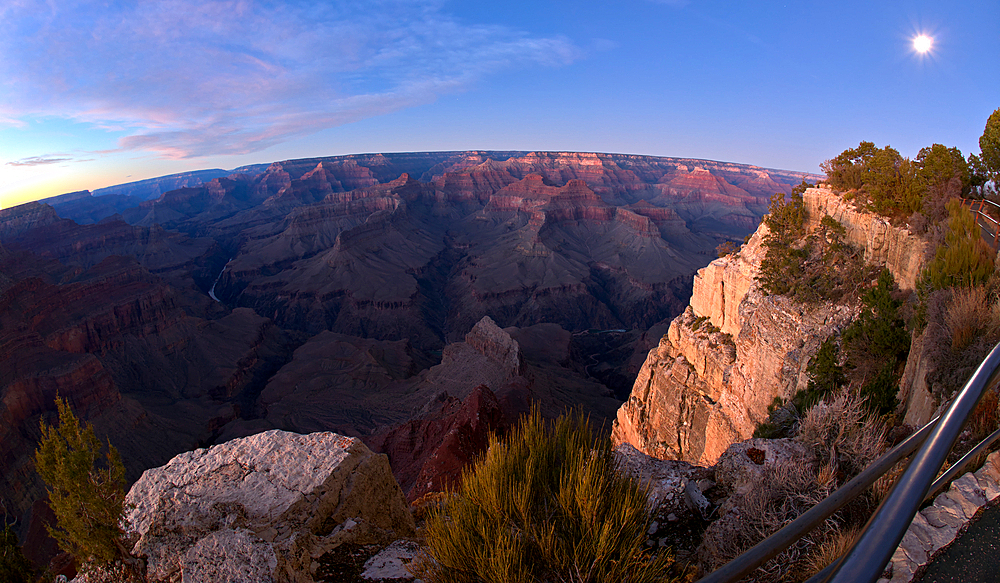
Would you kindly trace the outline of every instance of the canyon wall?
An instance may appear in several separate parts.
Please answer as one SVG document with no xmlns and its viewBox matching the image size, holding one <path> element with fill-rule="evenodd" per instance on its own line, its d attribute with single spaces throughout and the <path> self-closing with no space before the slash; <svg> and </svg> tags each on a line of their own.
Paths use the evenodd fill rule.
<svg viewBox="0 0 1000 583">
<path fill-rule="evenodd" d="M 619 410 L 612 434 L 616 444 L 626 442 L 651 456 L 712 465 L 731 443 L 751 437 L 757 424 L 767 419 L 769 406 L 777 396 L 786 400 L 808 385 L 807 364 L 827 337 L 844 329 L 857 314 L 857 305 L 828 303 L 807 306 L 786 297 L 765 294 L 755 280 L 766 251 L 763 241 L 769 232 L 764 222 L 738 252 L 717 259 L 695 274 L 690 306 L 672 322 L 667 333 L 649 353 L 627 400 Z M 845 226 L 847 241 L 864 251 L 867 261 L 887 266 L 902 288 L 913 289 L 926 253 L 926 244 L 902 228 L 895 227 L 880 217 L 859 211 L 828 188 L 809 188 L 803 196 L 807 213 L 806 228 L 813 231 L 828 214 Z"/>
</svg>

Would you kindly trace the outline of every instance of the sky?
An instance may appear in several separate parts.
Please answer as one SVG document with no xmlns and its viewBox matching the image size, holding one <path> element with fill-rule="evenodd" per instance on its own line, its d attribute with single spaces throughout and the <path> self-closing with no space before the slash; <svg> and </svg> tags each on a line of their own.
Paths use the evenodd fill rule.
<svg viewBox="0 0 1000 583">
<path fill-rule="evenodd" d="M 819 173 L 819 164 L 864 140 L 892 146 L 909 158 L 934 142 L 975 154 L 988 116 L 1000 106 L 1000 3 L 995 0 L 936 1 L 732 2 L 701 0 L 475 0 L 0 0 L 0 208 L 77 190 L 94 189 L 177 172 L 351 153 L 459 150 L 548 150 L 623 153 L 708 159 Z M 922 33 L 934 39 L 929 53 L 917 53 L 911 41 Z"/>
</svg>

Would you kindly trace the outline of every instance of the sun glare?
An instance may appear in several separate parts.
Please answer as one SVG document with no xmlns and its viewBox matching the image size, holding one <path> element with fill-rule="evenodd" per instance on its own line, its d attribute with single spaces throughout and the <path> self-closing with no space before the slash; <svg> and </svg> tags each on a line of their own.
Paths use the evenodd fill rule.
<svg viewBox="0 0 1000 583">
<path fill-rule="evenodd" d="M 913 38 L 913 47 L 916 52 L 921 54 L 925 54 L 931 50 L 933 43 L 933 39 L 925 34 L 921 34 Z"/>
</svg>

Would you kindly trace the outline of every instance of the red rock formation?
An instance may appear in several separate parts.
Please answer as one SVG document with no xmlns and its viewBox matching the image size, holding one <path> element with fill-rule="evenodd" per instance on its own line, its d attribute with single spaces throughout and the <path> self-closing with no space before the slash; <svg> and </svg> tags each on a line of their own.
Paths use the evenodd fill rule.
<svg viewBox="0 0 1000 583">
<path fill-rule="evenodd" d="M 506 429 L 510 424 L 494 394 L 484 385 L 479 385 L 463 401 L 453 397 L 446 397 L 437 411 L 425 417 L 407 422 L 381 435 L 373 437 L 370 441 L 376 451 L 387 454 L 395 477 L 409 500 L 413 501 L 428 492 L 438 492 L 459 485 L 463 469 L 485 451 L 491 433 Z"/>
</svg>

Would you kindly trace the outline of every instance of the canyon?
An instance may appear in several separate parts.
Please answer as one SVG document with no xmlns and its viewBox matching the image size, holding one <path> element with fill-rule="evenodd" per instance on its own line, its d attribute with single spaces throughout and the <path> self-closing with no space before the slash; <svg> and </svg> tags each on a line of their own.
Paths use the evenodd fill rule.
<svg viewBox="0 0 1000 583">
<path fill-rule="evenodd" d="M 130 481 L 181 452 L 272 430 L 303 432 L 331 431 L 359 438 L 375 451 L 387 454 L 394 474 L 410 500 L 451 483 L 483 446 L 488 432 L 507 427 L 535 401 L 548 417 L 578 406 L 609 427 L 650 349 L 689 301 L 693 273 L 714 259 L 718 244 L 741 239 L 756 228 L 771 196 L 816 175 L 719 162 L 616 154 L 473 151 L 362 155 L 293 160 L 226 171 L 208 171 L 68 195 L 0 210 L 0 389 L 2 400 L 0 497 L 5 514 L 19 521 L 22 536 L 40 536 L 44 493 L 31 462 L 41 420 L 52 422 L 57 393 L 121 451 Z M 704 299 L 696 310 L 724 330 L 742 329 L 736 297 L 725 296 L 711 309 Z M 742 285 L 718 266 L 694 280 L 695 293 L 713 277 L 732 280 L 730 295 Z M 702 360 L 700 375 L 725 374 L 725 355 Z M 726 421 L 739 435 L 754 416 Z M 37 539 L 38 561 L 53 550 Z"/>
</svg>

